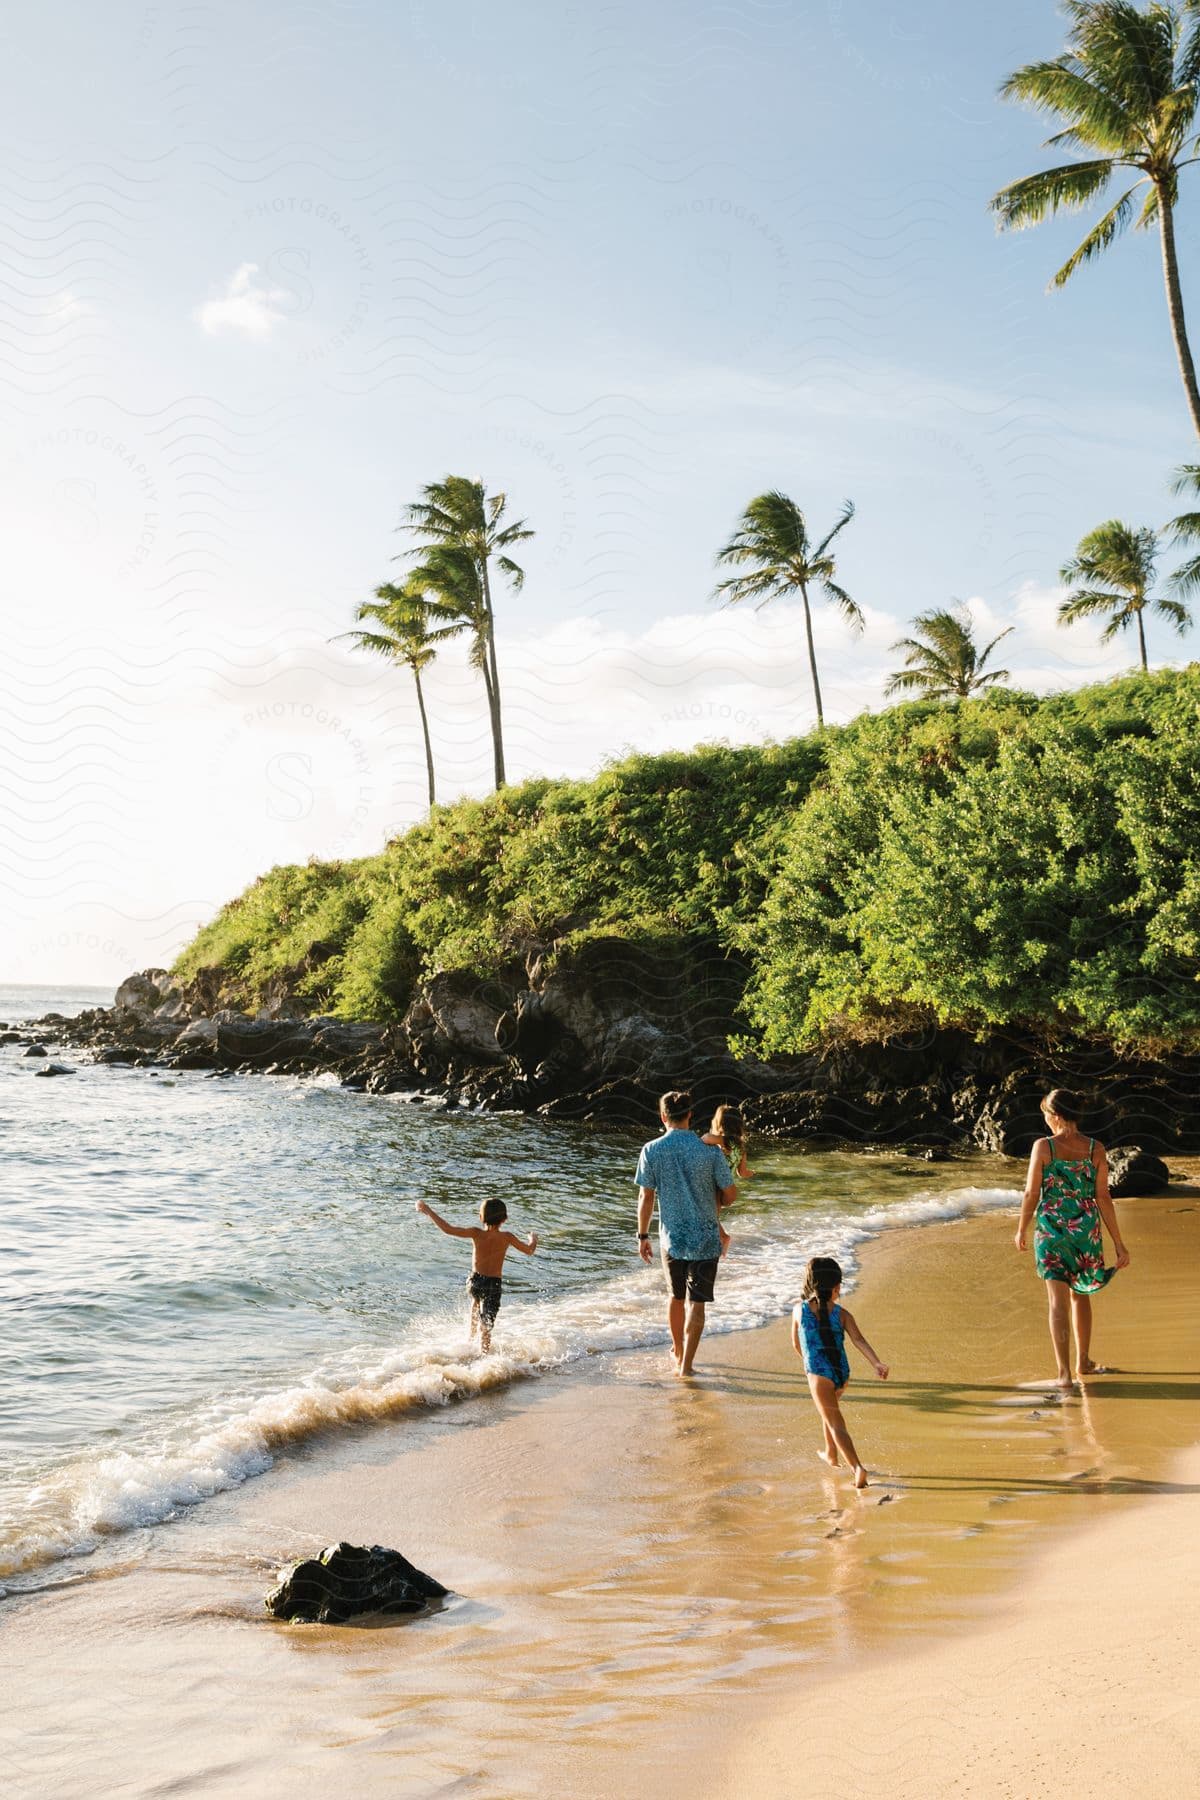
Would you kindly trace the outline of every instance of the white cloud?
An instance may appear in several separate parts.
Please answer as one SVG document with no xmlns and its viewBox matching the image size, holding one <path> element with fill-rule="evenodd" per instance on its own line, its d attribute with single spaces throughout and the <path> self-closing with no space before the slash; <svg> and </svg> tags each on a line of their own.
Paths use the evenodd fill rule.
<svg viewBox="0 0 1200 1800">
<path fill-rule="evenodd" d="M 48 298 L 44 305 L 45 316 L 53 325 L 63 324 L 89 314 L 93 309 L 70 289 L 63 289 Z"/>
<path fill-rule="evenodd" d="M 232 332 L 256 341 L 265 341 L 286 316 L 279 303 L 289 298 L 285 290 L 255 281 L 259 272 L 257 263 L 242 263 L 230 278 L 223 296 L 209 300 L 197 309 L 193 316 L 205 332 L 211 335 Z"/>
</svg>

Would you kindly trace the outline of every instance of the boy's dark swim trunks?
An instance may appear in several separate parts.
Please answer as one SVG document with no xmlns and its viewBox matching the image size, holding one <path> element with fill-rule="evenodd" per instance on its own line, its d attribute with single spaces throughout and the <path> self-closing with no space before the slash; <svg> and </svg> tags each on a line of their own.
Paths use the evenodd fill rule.
<svg viewBox="0 0 1200 1800">
<path fill-rule="evenodd" d="M 490 1325 L 495 1321 L 501 1303 L 502 1291 L 502 1278 L 498 1276 L 487 1276 L 472 1272 L 467 1283 L 468 1292 L 472 1300 L 478 1303 L 482 1321 Z"/>
</svg>

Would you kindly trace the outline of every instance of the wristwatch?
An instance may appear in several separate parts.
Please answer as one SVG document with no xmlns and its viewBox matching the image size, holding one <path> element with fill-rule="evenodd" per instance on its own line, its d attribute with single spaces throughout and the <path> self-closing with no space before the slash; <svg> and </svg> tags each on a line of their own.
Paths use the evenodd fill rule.
<svg viewBox="0 0 1200 1800">
<path fill-rule="evenodd" d="M 647 1232 L 639 1232 L 637 1235 L 639 1241 L 649 1241 L 650 1234 Z"/>
</svg>

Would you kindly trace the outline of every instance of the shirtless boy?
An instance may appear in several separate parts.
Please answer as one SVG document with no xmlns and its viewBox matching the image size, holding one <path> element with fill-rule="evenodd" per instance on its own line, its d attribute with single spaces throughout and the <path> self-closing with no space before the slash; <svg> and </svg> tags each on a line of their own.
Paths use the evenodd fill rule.
<svg viewBox="0 0 1200 1800">
<path fill-rule="evenodd" d="M 479 1335 L 482 1351 L 490 1351 L 492 1331 L 502 1299 L 502 1269 L 507 1249 L 514 1248 L 530 1256 L 537 1250 L 538 1236 L 532 1232 L 527 1240 L 501 1228 L 507 1219 L 506 1205 L 498 1199 L 488 1199 L 480 1207 L 481 1227 L 461 1227 L 450 1224 L 423 1200 L 416 1203 L 417 1212 L 426 1216 L 446 1235 L 472 1240 L 473 1264 L 467 1287 L 471 1302 L 471 1336 Z"/>
</svg>

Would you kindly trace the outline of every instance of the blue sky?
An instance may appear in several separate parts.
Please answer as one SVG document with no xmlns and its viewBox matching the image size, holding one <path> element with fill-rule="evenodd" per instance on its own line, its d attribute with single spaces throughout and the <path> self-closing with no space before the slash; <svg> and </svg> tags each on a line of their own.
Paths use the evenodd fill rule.
<svg viewBox="0 0 1200 1800">
<path fill-rule="evenodd" d="M 1156 524 L 1170 513 L 1169 470 L 1193 453 L 1166 321 L 1156 238 L 1135 236 L 1053 298 L 1046 280 L 1083 230 L 1076 220 L 1000 239 L 986 212 L 996 186 L 1038 165 L 1039 124 L 994 96 L 1010 68 L 1061 46 L 1061 18 L 1041 0 L 990 8 L 821 4 L 357 4 L 57 6 L 13 23 L 5 99 L 11 190 L 0 212 L 9 275 L 0 291 L 7 510 L 0 569 L 17 630 L 0 697 L 17 776 L 0 824 L 10 879 L 0 896 L 6 978 L 106 978 L 171 955 L 199 919 L 271 861 L 370 851 L 421 810 L 423 775 L 411 697 L 401 682 L 329 642 L 391 565 L 401 504 L 447 469 L 481 475 L 536 527 L 524 592 L 503 602 L 513 772 L 586 771 L 609 753 L 719 737 L 785 736 L 811 722 L 798 617 L 782 605 L 756 617 L 714 612 L 712 555 L 751 494 L 780 485 L 823 527 L 849 495 L 859 514 L 842 538 L 841 578 L 869 614 L 861 642 L 825 617 L 818 633 L 832 717 L 877 701 L 893 640 L 923 606 L 969 598 L 984 628 L 1017 624 L 1003 659 L 1025 685 L 1050 688 L 1125 667 L 1129 655 L 1053 629 L 1056 571 L 1084 531 L 1113 513 Z M 487 756 L 479 694 L 453 655 L 431 683 L 444 795 L 486 787 Z M 1191 194 L 1180 215 L 1185 285 L 1196 275 Z"/>
</svg>

